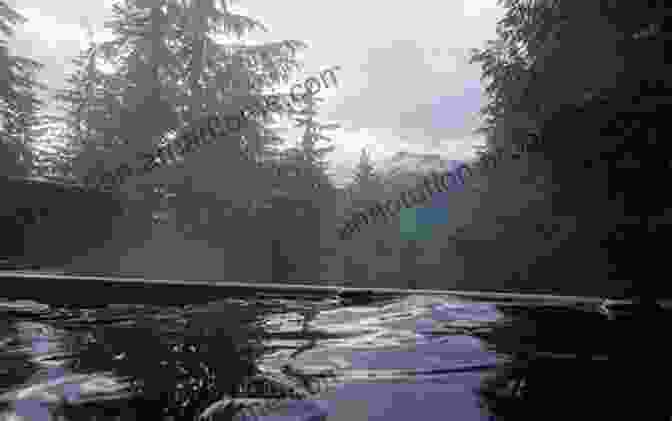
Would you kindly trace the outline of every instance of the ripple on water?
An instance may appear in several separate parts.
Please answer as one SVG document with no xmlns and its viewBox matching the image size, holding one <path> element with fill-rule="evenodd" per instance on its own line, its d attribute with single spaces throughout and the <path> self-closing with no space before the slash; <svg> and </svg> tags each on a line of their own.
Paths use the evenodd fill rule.
<svg viewBox="0 0 672 421">
<path fill-rule="evenodd" d="M 277 387 L 307 391 L 310 403 L 323 393 L 359 383 L 376 383 L 379 391 L 386 384 L 445 383 L 452 393 L 463 393 L 464 403 L 475 397 L 458 376 L 468 372 L 478 382 L 480 372 L 498 367 L 510 355 L 491 345 L 501 336 L 510 336 L 511 327 L 525 325 L 512 316 L 505 317 L 496 304 L 445 297 L 412 295 L 408 297 L 351 307 L 338 307 L 338 303 L 282 298 L 226 299 L 204 304 L 175 307 L 113 305 L 97 309 L 49 309 L 36 303 L 14 302 L 7 306 L 5 326 L 0 322 L 0 374 L 19 364 L 27 367 L 23 375 L 4 387 L 1 398 L 24 416 L 30 408 L 41 408 L 55 414 L 66 405 L 85 406 L 90 403 L 116 402 L 145 395 L 153 397 L 147 400 L 174 412 L 190 406 L 186 402 L 200 402 L 192 411 L 201 411 L 220 398 L 231 378 L 258 379 L 262 390 L 251 391 L 245 399 L 261 401 L 265 382 L 276 382 Z M 269 413 L 309 417 L 309 409 L 285 399 L 282 404 L 265 408 Z M 375 399 L 376 393 L 367 388 L 360 399 Z M 247 361 L 252 361 L 254 369 L 245 375 Z"/>
</svg>

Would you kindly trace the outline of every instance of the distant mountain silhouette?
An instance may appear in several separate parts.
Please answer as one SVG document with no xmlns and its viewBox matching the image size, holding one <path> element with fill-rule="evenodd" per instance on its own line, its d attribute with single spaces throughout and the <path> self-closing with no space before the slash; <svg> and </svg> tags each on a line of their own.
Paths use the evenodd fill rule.
<svg viewBox="0 0 672 421">
<path fill-rule="evenodd" d="M 389 177 L 404 173 L 411 173 L 424 175 L 433 171 L 439 172 L 453 169 L 463 163 L 462 161 L 452 160 L 447 159 L 438 154 L 429 154 L 413 153 L 401 151 L 390 158 L 379 163 L 378 165 L 384 177 Z"/>
<path fill-rule="evenodd" d="M 460 161 L 447 159 L 437 154 L 429 154 L 411 153 L 402 151 L 387 159 L 378 163 L 377 168 L 382 179 L 385 190 L 392 194 L 408 188 L 413 188 L 421 183 L 424 177 L 434 172 L 439 173 L 452 170 L 464 163 Z"/>
</svg>

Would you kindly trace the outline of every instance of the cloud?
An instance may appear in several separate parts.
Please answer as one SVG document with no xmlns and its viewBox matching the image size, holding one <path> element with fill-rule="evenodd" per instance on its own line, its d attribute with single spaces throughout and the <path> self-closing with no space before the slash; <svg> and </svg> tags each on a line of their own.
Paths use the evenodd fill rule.
<svg viewBox="0 0 672 421">
<path fill-rule="evenodd" d="M 479 80 L 480 72 L 477 66 L 468 63 L 467 50 L 458 48 L 440 50 L 438 58 L 432 48 L 423 48 L 412 41 L 396 41 L 385 47 L 370 48 L 366 60 L 357 67 L 345 66 L 339 73 L 339 81 L 343 80 L 343 86 L 339 85 L 337 95 L 323 108 L 328 119 L 346 122 L 351 128 L 394 129 L 398 136 L 434 141 L 448 137 L 462 137 L 471 133 L 478 125 L 477 114 L 484 100 Z"/>
<path fill-rule="evenodd" d="M 66 23 L 59 20 L 57 16 L 52 16 L 42 13 L 40 9 L 34 8 L 26 8 L 16 10 L 29 20 L 19 28 L 17 28 L 17 38 L 23 38 L 25 35 L 41 42 L 35 42 L 36 47 L 41 50 L 46 47 L 52 50 L 56 50 L 63 46 L 63 43 L 74 44 L 85 46 L 87 42 L 86 37 L 86 33 L 80 25 L 73 23 Z M 52 51 L 52 54 L 56 53 Z"/>
<path fill-rule="evenodd" d="M 497 9 L 497 5 L 491 0 L 465 0 L 463 3 L 463 12 L 465 17 L 479 17 L 486 13 L 490 12 Z"/>
</svg>

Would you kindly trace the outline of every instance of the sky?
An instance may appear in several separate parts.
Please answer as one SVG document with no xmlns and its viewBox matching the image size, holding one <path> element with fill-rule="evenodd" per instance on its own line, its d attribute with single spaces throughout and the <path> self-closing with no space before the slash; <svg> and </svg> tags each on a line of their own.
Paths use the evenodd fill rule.
<svg viewBox="0 0 672 421">
<path fill-rule="evenodd" d="M 329 157 L 337 184 L 345 183 L 359 159 L 362 147 L 366 147 L 374 161 L 381 161 L 401 151 L 417 153 L 437 153 L 451 160 L 465 160 L 474 156 L 473 146 L 483 142 L 482 137 L 473 133 L 480 123 L 478 112 L 484 101 L 480 65 L 467 63 L 469 48 L 482 48 L 487 40 L 496 38 L 495 25 L 505 11 L 493 0 L 454 0 L 443 2 L 432 0 L 417 0 L 411 3 L 376 0 L 359 1 L 319 2 L 312 0 L 288 0 L 280 2 L 261 0 L 237 0 L 234 4 L 239 12 L 260 20 L 270 31 L 251 36 L 251 41 L 260 42 L 291 39 L 305 42 L 310 47 L 300 55 L 305 68 L 295 76 L 298 82 L 332 66 L 342 67 L 336 73 L 339 86 L 324 91 L 321 120 L 342 124 L 342 128 L 331 133 L 336 149 Z M 111 14 L 113 0 L 69 0 L 65 2 L 46 0 L 9 0 L 9 4 L 26 17 L 28 22 L 17 27 L 15 37 L 9 44 L 14 53 L 31 57 L 46 65 L 39 77 L 52 89 L 64 88 L 66 76 L 74 69 L 70 63 L 88 43 L 83 21 L 92 24 L 97 40 L 108 40 L 103 24 Z"/>
</svg>

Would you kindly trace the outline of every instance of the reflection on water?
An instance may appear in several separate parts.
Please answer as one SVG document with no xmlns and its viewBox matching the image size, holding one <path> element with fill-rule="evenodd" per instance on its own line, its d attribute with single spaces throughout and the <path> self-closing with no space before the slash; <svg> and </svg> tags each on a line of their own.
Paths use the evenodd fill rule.
<svg viewBox="0 0 672 421">
<path fill-rule="evenodd" d="M 607 323 L 602 313 L 564 309 L 528 308 L 522 307 L 500 308 L 509 321 L 496 326 L 484 338 L 492 349 L 509 353 L 513 359 L 485 378 L 479 391 L 482 405 L 495 414 L 497 420 L 519 420 L 546 414 L 545 419 L 626 419 L 669 420 L 672 411 L 658 382 L 669 378 L 670 371 L 668 361 L 671 349 L 668 341 L 658 339 L 652 335 L 655 327 L 669 325 L 670 315 L 663 311 L 654 314 L 634 308 L 620 307 L 623 316 L 609 315 Z"/>
<path fill-rule="evenodd" d="M 664 319 L 608 317 L 596 306 L 566 304 L 559 306 L 471 300 L 450 297 L 408 296 L 385 300 L 349 301 L 264 298 L 225 300 L 204 305 L 172 307 L 113 305 L 95 309 L 50 308 L 30 302 L 0 303 L 0 420 L 192 420 L 205 413 L 219 419 L 288 415 L 306 419 L 324 419 L 325 408 L 318 399 L 328 401 L 329 420 L 400 419 L 427 411 L 459 412 L 461 420 L 510 420 L 533 416 L 540 419 L 600 419 L 646 408 L 661 419 L 670 419 L 655 386 L 645 383 L 651 369 L 634 369 L 636 359 L 663 362 L 666 350 L 644 346 L 644 326 Z M 358 399 L 368 402 L 369 406 L 348 412 Z M 422 395 L 410 404 L 403 403 L 410 392 Z"/>
</svg>

